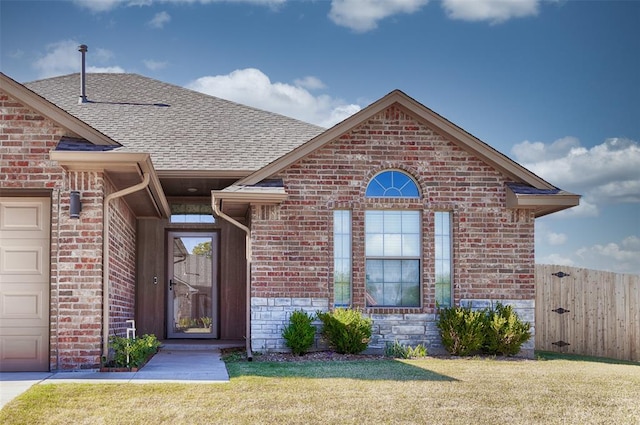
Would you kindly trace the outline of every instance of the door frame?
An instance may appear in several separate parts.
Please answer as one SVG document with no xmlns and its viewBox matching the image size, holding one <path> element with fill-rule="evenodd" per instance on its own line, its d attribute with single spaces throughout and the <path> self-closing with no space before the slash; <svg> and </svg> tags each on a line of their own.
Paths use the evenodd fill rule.
<svg viewBox="0 0 640 425">
<path fill-rule="evenodd" d="M 166 241 L 166 257 L 167 271 L 165 291 L 166 296 L 165 309 L 166 313 L 165 328 L 167 339 L 218 339 L 220 330 L 219 280 L 219 231 L 213 230 L 168 230 Z M 212 251 L 211 256 L 211 279 L 212 283 L 211 304 L 213 322 L 212 326 L 211 333 L 178 333 L 173 330 L 174 314 L 173 295 L 172 282 L 174 278 L 173 245 L 175 237 L 185 237 L 210 238 Z"/>
</svg>

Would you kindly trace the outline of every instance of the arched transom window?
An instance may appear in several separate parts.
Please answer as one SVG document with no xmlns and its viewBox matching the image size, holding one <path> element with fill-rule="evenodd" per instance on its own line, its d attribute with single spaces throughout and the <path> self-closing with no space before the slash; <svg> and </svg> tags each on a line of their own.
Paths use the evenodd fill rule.
<svg viewBox="0 0 640 425">
<path fill-rule="evenodd" d="M 417 185 L 411 177 L 402 171 L 394 170 L 388 170 L 380 173 L 373 177 L 367 186 L 366 193 L 366 197 L 385 197 L 408 198 L 418 198 L 420 195 Z"/>
</svg>

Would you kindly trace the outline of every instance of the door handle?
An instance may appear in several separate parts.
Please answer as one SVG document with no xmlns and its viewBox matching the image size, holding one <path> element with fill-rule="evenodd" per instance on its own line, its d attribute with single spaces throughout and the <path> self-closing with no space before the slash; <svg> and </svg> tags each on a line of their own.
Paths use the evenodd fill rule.
<svg viewBox="0 0 640 425">
<path fill-rule="evenodd" d="M 172 279 L 170 279 L 169 282 L 169 290 L 171 291 L 173 289 L 174 283 Z"/>
</svg>

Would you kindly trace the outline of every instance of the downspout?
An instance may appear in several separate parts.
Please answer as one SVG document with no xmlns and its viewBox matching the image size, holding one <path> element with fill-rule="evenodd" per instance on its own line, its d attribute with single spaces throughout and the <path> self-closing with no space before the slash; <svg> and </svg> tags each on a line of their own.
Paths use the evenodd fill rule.
<svg viewBox="0 0 640 425">
<path fill-rule="evenodd" d="M 251 268 L 251 233 L 249 228 L 221 211 L 213 194 L 212 195 L 212 207 L 215 215 L 222 218 L 245 232 L 246 278 L 246 349 L 248 361 L 252 361 L 251 340 L 251 314 L 250 310 L 251 302 L 251 278 L 250 274 Z"/>
<path fill-rule="evenodd" d="M 150 184 L 150 173 L 144 173 L 142 182 L 135 185 L 110 194 L 105 197 L 103 205 L 103 353 L 103 357 L 107 358 L 108 354 L 109 320 L 110 318 L 109 309 L 109 295 L 110 291 L 109 276 L 109 264 L 110 260 L 109 239 L 110 228 L 109 219 L 109 205 L 112 200 L 136 192 L 145 188 Z"/>
</svg>

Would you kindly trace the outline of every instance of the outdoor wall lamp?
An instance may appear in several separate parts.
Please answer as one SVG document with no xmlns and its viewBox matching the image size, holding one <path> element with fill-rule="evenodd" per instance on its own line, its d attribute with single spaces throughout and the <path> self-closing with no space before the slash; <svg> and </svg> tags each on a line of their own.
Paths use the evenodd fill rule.
<svg viewBox="0 0 640 425">
<path fill-rule="evenodd" d="M 75 219 L 79 219 L 82 208 L 80 197 L 80 191 L 70 191 L 70 218 Z"/>
</svg>

